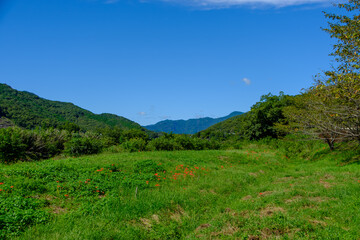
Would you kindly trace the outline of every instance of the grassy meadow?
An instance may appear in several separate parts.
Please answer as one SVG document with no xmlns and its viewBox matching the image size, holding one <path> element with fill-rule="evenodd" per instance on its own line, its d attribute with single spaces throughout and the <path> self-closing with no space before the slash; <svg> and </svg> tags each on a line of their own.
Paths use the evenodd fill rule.
<svg viewBox="0 0 360 240">
<path fill-rule="evenodd" d="M 0 175 L 0 221 L 1 239 L 153 239 L 360 239 L 360 197 L 360 169 L 358 163 L 344 164 L 340 161 L 337 152 L 331 153 L 321 147 L 317 151 L 318 157 L 314 160 L 288 157 L 278 150 L 271 149 L 265 146 L 250 144 L 245 149 L 233 150 L 115 153 L 107 153 L 76 158 L 54 159 L 35 162 L 25 162 L 1 166 Z"/>
</svg>

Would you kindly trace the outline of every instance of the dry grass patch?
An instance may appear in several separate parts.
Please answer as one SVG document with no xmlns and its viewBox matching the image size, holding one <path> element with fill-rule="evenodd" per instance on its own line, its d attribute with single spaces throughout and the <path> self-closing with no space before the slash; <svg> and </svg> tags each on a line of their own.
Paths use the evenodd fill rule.
<svg viewBox="0 0 360 240">
<path fill-rule="evenodd" d="M 236 211 L 229 208 L 226 208 L 225 211 L 225 213 L 231 215 L 231 216 L 235 216 L 239 215 Z"/>
<path fill-rule="evenodd" d="M 208 228 L 212 226 L 211 224 L 205 223 L 207 224 L 202 224 L 194 230 L 196 231 L 194 232 L 198 232 L 203 230 L 204 229 Z"/>
<path fill-rule="evenodd" d="M 304 197 L 297 195 L 299 196 L 295 196 L 289 199 L 287 199 L 286 198 L 285 203 L 287 203 L 290 204 L 288 203 L 298 202 L 302 200 L 303 198 Z"/>
<path fill-rule="evenodd" d="M 279 212 L 283 213 L 286 211 L 283 208 L 274 206 L 270 206 L 265 208 L 260 211 L 260 216 L 263 217 L 267 217 L 271 216 L 275 213 Z"/>
<path fill-rule="evenodd" d="M 145 228 L 151 228 L 152 227 L 152 223 L 151 220 L 144 218 L 140 218 L 140 220 L 142 224 Z"/>
<path fill-rule="evenodd" d="M 321 225 L 319 226 L 326 227 L 327 225 L 327 223 L 326 222 L 314 219 L 308 221 L 313 225 L 316 226 Z"/>
<path fill-rule="evenodd" d="M 333 184 L 325 181 L 322 179 L 320 179 L 319 182 L 320 184 L 324 186 L 324 187 L 328 189 L 329 188 L 331 188 Z"/>
<path fill-rule="evenodd" d="M 216 236 L 214 237 L 224 235 L 231 236 L 240 230 L 238 229 L 240 228 L 235 227 L 228 223 L 225 227 L 224 226 L 220 232 L 213 232 L 212 231 L 211 236 Z"/>
<path fill-rule="evenodd" d="M 252 196 L 250 195 L 246 195 L 248 196 L 245 196 L 241 199 L 245 201 L 248 200 L 252 199 Z"/>
<path fill-rule="evenodd" d="M 267 191 L 263 192 L 260 192 L 259 195 L 261 197 L 267 196 L 272 194 L 274 192 L 272 191 Z"/>
</svg>

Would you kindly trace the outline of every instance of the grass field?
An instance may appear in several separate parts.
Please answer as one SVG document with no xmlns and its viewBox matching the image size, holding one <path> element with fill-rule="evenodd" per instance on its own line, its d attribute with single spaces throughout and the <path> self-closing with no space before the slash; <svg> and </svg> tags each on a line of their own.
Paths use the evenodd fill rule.
<svg viewBox="0 0 360 240">
<path fill-rule="evenodd" d="M 40 161 L 1 166 L 0 177 L 0 238 L 7 239 L 185 239 L 354 239 L 360 239 L 360 166 L 356 163 L 346 165 L 340 164 L 335 155 L 329 154 L 314 161 L 298 159 L 289 159 L 279 152 L 251 144 L 247 150 L 155 152 L 104 154 L 74 158 Z"/>
</svg>

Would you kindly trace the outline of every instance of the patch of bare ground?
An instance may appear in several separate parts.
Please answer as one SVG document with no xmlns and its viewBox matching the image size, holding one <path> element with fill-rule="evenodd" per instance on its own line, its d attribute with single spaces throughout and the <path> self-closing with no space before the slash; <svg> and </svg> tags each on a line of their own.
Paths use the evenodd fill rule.
<svg viewBox="0 0 360 240">
<path fill-rule="evenodd" d="M 216 236 L 214 237 L 224 235 L 231 236 L 240 230 L 238 229 L 240 228 L 235 227 L 230 224 L 226 224 L 228 225 L 224 226 L 220 232 L 213 232 L 212 231 L 211 236 Z"/>
<path fill-rule="evenodd" d="M 158 215 L 154 214 L 155 215 L 151 215 L 153 216 L 151 217 L 153 221 L 156 221 L 154 222 L 159 223 L 160 222 L 159 217 Z"/>
<path fill-rule="evenodd" d="M 285 210 L 283 208 L 274 206 L 270 206 L 265 208 L 260 211 L 260 216 L 263 217 L 267 217 L 271 216 L 275 213 L 280 212 L 285 212 Z"/>
<path fill-rule="evenodd" d="M 202 224 L 194 230 L 196 231 L 194 232 L 198 232 L 203 230 L 204 229 L 211 227 L 211 224 L 209 224 L 205 223 L 207 224 Z"/>
<path fill-rule="evenodd" d="M 221 160 L 225 160 L 230 158 L 227 156 L 219 156 L 218 159 Z"/>
<path fill-rule="evenodd" d="M 299 196 L 295 196 L 289 199 L 287 199 L 286 198 L 285 203 L 289 204 L 290 203 L 301 201 L 303 198 L 304 197 L 297 195 Z"/>
<path fill-rule="evenodd" d="M 312 219 L 308 221 L 313 225 L 318 226 L 319 225 L 323 227 L 326 227 L 327 225 L 327 223 L 326 222 L 314 219 Z"/>
<path fill-rule="evenodd" d="M 252 176 L 256 177 L 260 175 L 266 173 L 262 170 L 257 171 L 259 172 L 253 172 L 255 173 L 251 172 L 250 171 L 249 175 Z"/>
<path fill-rule="evenodd" d="M 295 179 L 291 176 L 289 177 L 283 177 L 276 180 L 276 183 L 285 183 L 289 181 Z"/>
<path fill-rule="evenodd" d="M 313 202 L 324 202 L 329 200 L 329 198 L 325 197 L 321 197 L 317 196 L 319 197 L 309 197 L 308 199 Z"/>
<path fill-rule="evenodd" d="M 250 240 L 260 240 L 260 237 L 258 236 L 249 235 L 247 239 Z"/>
<path fill-rule="evenodd" d="M 152 227 L 152 223 L 151 220 L 144 218 L 140 218 L 141 223 L 142 223 L 145 228 L 151 228 Z"/>
<path fill-rule="evenodd" d="M 261 237 L 258 239 L 274 239 L 275 236 L 275 239 L 279 238 L 284 235 L 286 234 L 290 237 L 295 233 L 301 230 L 302 229 L 295 228 L 297 229 L 279 229 L 275 228 L 271 229 L 269 228 L 265 228 L 261 230 Z"/>
<path fill-rule="evenodd" d="M 324 187 L 328 189 L 329 188 L 331 188 L 333 184 L 325 181 L 322 179 L 320 179 L 319 182 L 320 184 L 324 186 Z"/>
<path fill-rule="evenodd" d="M 335 178 L 335 177 L 329 174 L 325 174 L 323 178 L 323 179 L 330 180 L 334 180 Z"/>
<path fill-rule="evenodd" d="M 274 192 L 272 191 L 267 191 L 263 192 L 260 192 L 259 195 L 261 197 L 267 196 L 272 194 Z"/>
<path fill-rule="evenodd" d="M 217 193 L 212 189 L 211 189 L 208 191 L 212 194 L 216 195 Z"/>
<path fill-rule="evenodd" d="M 57 214 L 62 214 L 67 212 L 67 209 L 65 208 L 63 208 L 59 206 L 51 205 L 50 208 L 52 213 Z"/>
<path fill-rule="evenodd" d="M 252 196 L 250 195 L 246 195 L 248 196 L 245 196 L 241 199 L 245 201 L 248 200 L 252 199 Z"/>
<path fill-rule="evenodd" d="M 250 216 L 250 212 L 247 210 L 243 210 L 245 211 L 241 211 L 239 215 L 244 218 L 249 218 Z"/>
<path fill-rule="evenodd" d="M 229 208 L 226 208 L 225 211 L 225 213 L 230 215 L 233 216 L 237 216 L 238 214 L 236 211 Z"/>
<path fill-rule="evenodd" d="M 178 205 L 174 212 L 171 212 L 170 215 L 170 219 L 171 219 L 177 222 L 181 222 L 182 217 L 187 217 L 188 215 L 181 206 Z"/>
</svg>

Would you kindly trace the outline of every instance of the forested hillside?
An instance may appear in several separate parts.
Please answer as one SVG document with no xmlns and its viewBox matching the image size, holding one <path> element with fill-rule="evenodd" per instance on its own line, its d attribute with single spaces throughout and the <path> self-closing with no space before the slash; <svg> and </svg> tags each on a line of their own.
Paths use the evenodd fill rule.
<svg viewBox="0 0 360 240">
<path fill-rule="evenodd" d="M 71 103 L 68 103 L 43 99 L 36 95 L 25 91 L 18 91 L 5 84 L 0 84 L 0 118 L 5 119 L 8 124 L 10 119 L 15 125 L 25 128 L 30 129 L 38 127 L 53 127 L 60 128 L 69 123 L 77 124 L 82 130 L 95 130 L 99 128 L 110 127 L 115 127 L 115 126 L 126 129 L 143 129 L 140 125 L 123 117 L 112 114 L 105 113 L 101 114 L 95 114 L 87 110 L 81 108 Z"/>
<path fill-rule="evenodd" d="M 211 126 L 215 124 L 223 121 L 232 117 L 237 116 L 242 114 L 244 113 L 240 112 L 234 111 L 236 112 L 233 112 L 227 116 L 219 118 L 210 118 L 210 117 L 194 119 L 184 120 L 167 120 L 159 122 L 153 125 L 143 126 L 149 130 L 157 132 L 164 132 L 169 133 L 171 132 L 177 134 L 193 134 L 206 129 Z"/>
</svg>

